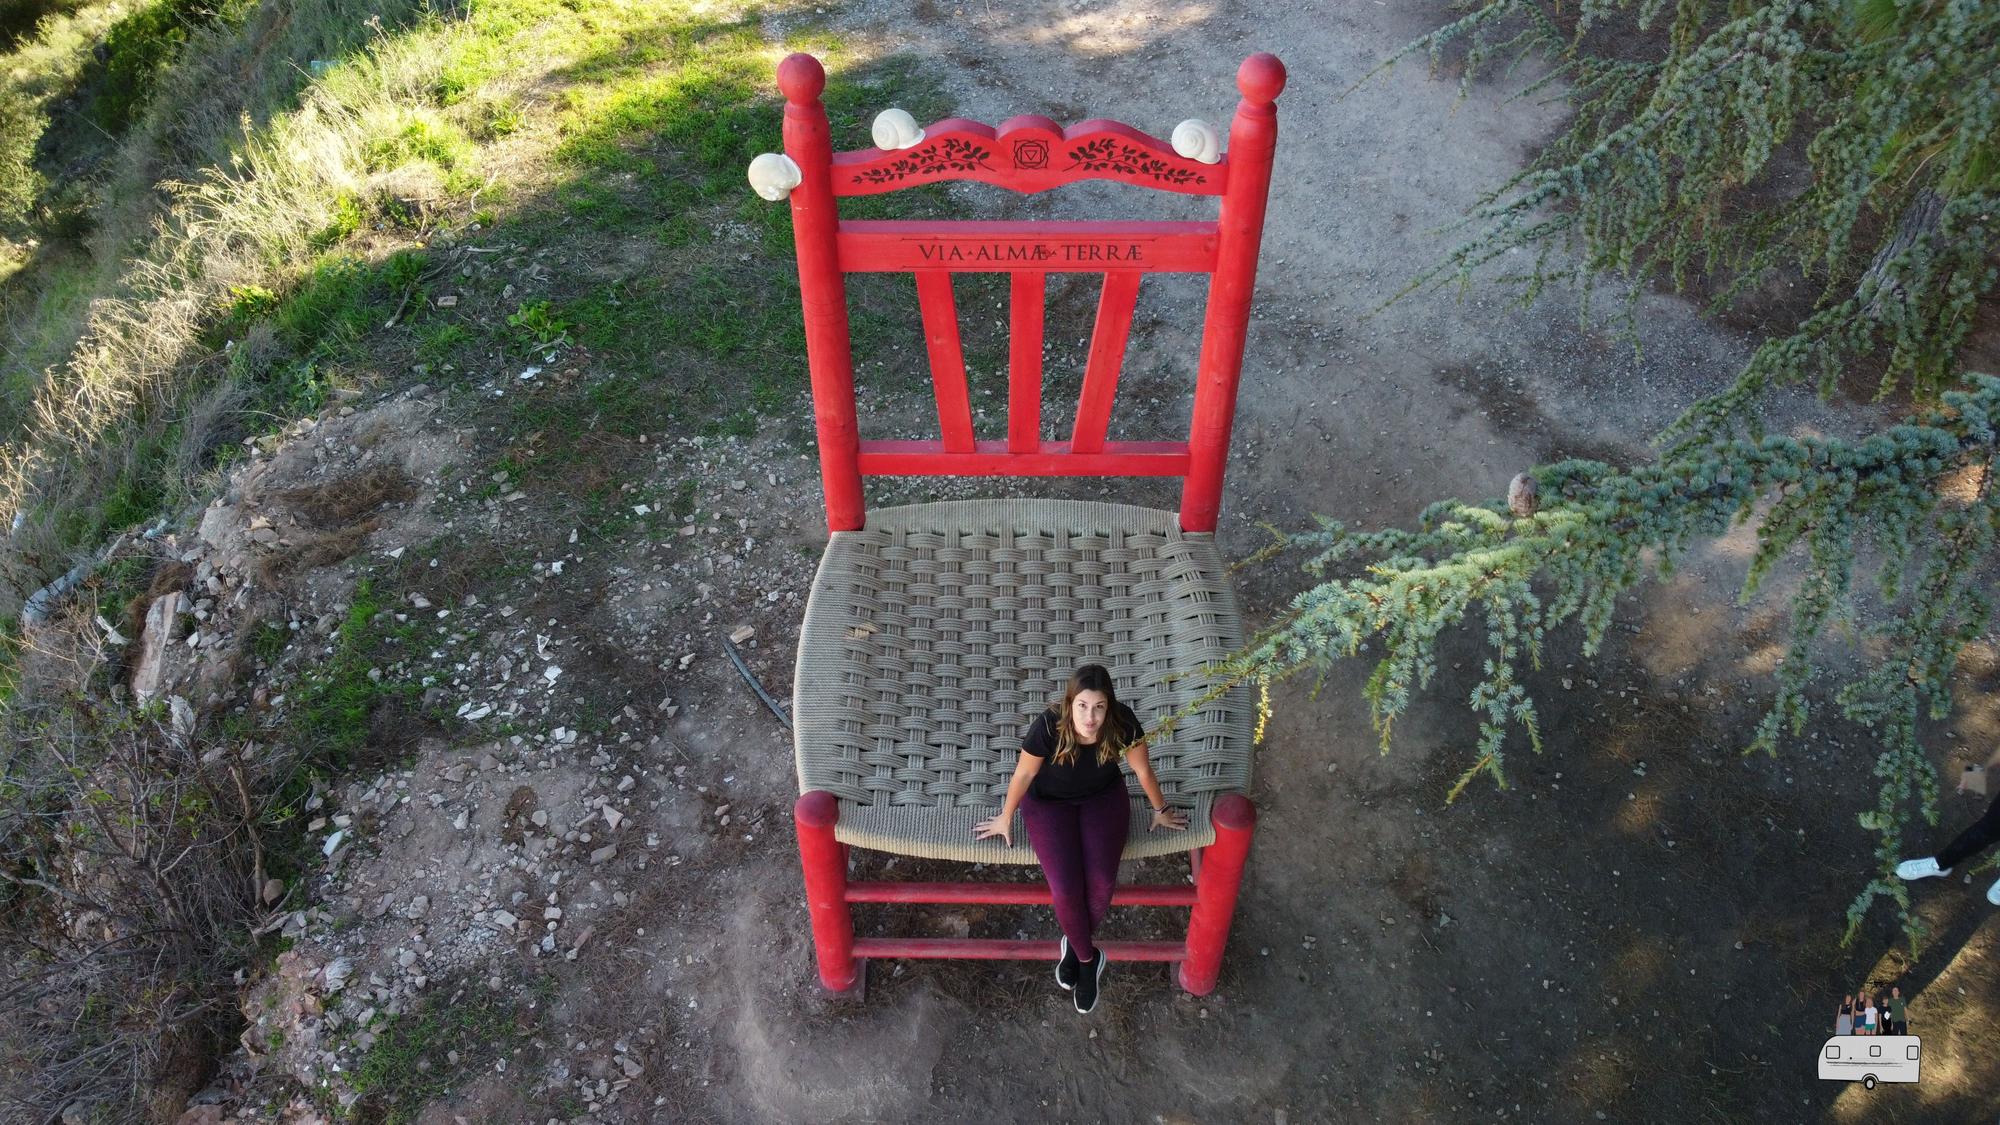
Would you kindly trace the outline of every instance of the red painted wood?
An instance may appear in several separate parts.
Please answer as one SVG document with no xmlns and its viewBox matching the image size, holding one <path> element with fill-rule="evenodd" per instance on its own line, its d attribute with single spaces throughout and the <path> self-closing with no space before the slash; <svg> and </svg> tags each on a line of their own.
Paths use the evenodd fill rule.
<svg viewBox="0 0 2000 1125">
<path fill-rule="evenodd" d="M 810 376 L 829 530 L 858 530 L 864 526 L 865 510 L 859 467 L 850 336 L 844 286 L 835 241 L 838 222 L 837 205 L 831 185 L 831 151 L 828 120 L 819 99 L 826 78 L 820 63 L 810 55 L 795 52 L 778 66 L 778 83 L 787 100 L 782 127 L 785 152 L 802 170 L 802 183 L 790 194 Z"/>
<path fill-rule="evenodd" d="M 1133 317 L 1140 278 L 1135 273 L 1106 273 L 1103 285 L 1072 436 L 1072 452 L 1086 454 L 1102 452 L 1118 379 Z"/>
<path fill-rule="evenodd" d="M 937 222 L 850 220 L 840 223 L 836 240 L 843 272 L 899 272 L 943 269 L 958 272 L 997 272 L 1021 267 L 1049 272 L 1210 272 L 1215 268 L 1218 237 L 1214 222 L 1068 222 L 946 221 Z"/>
<path fill-rule="evenodd" d="M 842 196 L 880 193 L 945 180 L 971 180 L 1030 194 L 1084 180 L 1113 180 L 1176 193 L 1218 195 L 1225 191 L 1230 176 L 1229 157 L 1212 166 L 1178 155 L 1169 143 L 1113 120 L 1090 120 L 1065 128 L 1045 117 L 1029 115 L 1008 119 L 997 128 L 963 118 L 946 118 L 925 128 L 923 140 L 909 149 L 886 151 L 874 148 L 833 154 L 833 191 Z"/>
<path fill-rule="evenodd" d="M 1003 441 L 975 441 L 975 453 L 948 453 L 941 441 L 872 440 L 860 442 L 859 466 L 864 475 L 1053 476 L 1184 476 L 1190 463 L 1184 442 L 1108 442 L 1100 454 L 1071 453 L 1069 441 L 1041 441 L 1037 452 L 1013 453 Z"/>
<path fill-rule="evenodd" d="M 848 883 L 844 898 L 850 903 L 926 903 L 1024 905 L 1049 905 L 1053 896 L 1046 883 L 921 882 L 860 881 Z M 1194 905 L 1198 896 L 1194 885 L 1121 885 L 1114 888 L 1112 905 L 1175 907 Z"/>
<path fill-rule="evenodd" d="M 1286 74 L 1282 63 L 1273 55 L 1261 52 L 1246 59 L 1237 72 L 1241 98 L 1232 121 L 1229 143 L 1232 172 L 1220 209 L 1218 263 L 1211 282 L 1189 439 L 1192 463 L 1183 487 L 1180 523 L 1185 531 L 1209 532 L 1215 530 L 1227 458 L 1277 132 L 1274 101 L 1284 86 Z"/>
<path fill-rule="evenodd" d="M 838 801 L 832 793 L 816 789 L 802 795 L 795 804 L 794 815 L 809 913 L 822 985 L 833 992 L 847 992 L 859 983 L 859 971 L 855 962 L 853 925 L 846 898 L 846 858 L 844 846 L 835 841 L 834 828 L 838 818 Z"/>
<path fill-rule="evenodd" d="M 971 453 L 975 447 L 966 373 L 950 274 L 940 271 L 917 271 L 915 276 L 944 448 L 951 453 Z"/>
<path fill-rule="evenodd" d="M 1019 454 L 1034 452 L 1039 448 L 1044 344 L 1045 274 L 1037 271 L 1023 271 L 1010 274 L 1010 371 L 1008 443 L 1010 452 Z"/>
<path fill-rule="evenodd" d="M 1055 960 L 1060 953 L 1057 943 L 1044 940 L 945 938 L 860 938 L 854 947 L 858 957 L 873 958 L 1019 960 Z M 1184 946 L 1176 942 L 1143 941 L 1099 941 L 1094 943 L 1112 961 L 1180 962 L 1185 956 Z"/>
<path fill-rule="evenodd" d="M 1166 143 L 1116 122 L 1088 121 L 1065 129 L 1044 118 L 1015 118 L 996 128 L 958 119 L 937 123 L 912 150 L 833 153 L 821 95 L 825 72 L 811 56 L 793 55 L 778 67 L 785 98 L 784 150 L 800 168 L 803 182 L 790 194 L 829 527 L 846 531 L 864 526 L 862 474 L 1044 475 L 1185 475 L 1180 524 L 1189 531 L 1213 531 L 1221 494 L 1276 139 L 1275 100 L 1285 84 L 1285 69 L 1275 57 L 1259 53 L 1238 68 L 1239 102 L 1223 163 L 1207 166 L 1177 156 Z M 1051 942 L 854 937 L 850 902 L 1047 903 L 1047 888 L 1033 885 L 847 883 L 847 847 L 833 839 L 839 802 L 828 792 L 811 792 L 794 809 L 820 979 L 829 989 L 856 994 L 864 956 L 1046 959 L 1056 955 Z M 1110 179 L 1171 191 L 1223 196 L 1216 223 L 840 223 L 836 196 L 888 191 L 944 179 L 976 180 L 1031 193 L 1078 180 Z M 858 438 L 843 271 L 914 271 L 936 383 L 941 441 L 862 441 Z M 1188 442 L 1105 441 L 1140 272 L 1212 272 Z M 1201 995 L 1215 987 L 1254 828 L 1255 810 L 1241 795 L 1227 795 L 1213 807 L 1217 842 L 1190 854 L 1195 888 L 1138 886 L 1117 890 L 1116 903 L 1191 907 L 1187 942 L 1100 942 L 1113 959 L 1180 961 L 1180 986 Z M 1006 442 L 974 439 L 949 273 L 1008 272 L 1012 279 L 1009 430 Z M 1071 442 L 1039 438 L 1046 273 L 1066 270 L 1107 274 Z"/>
<path fill-rule="evenodd" d="M 1191 911 L 1185 956 L 1179 971 L 1179 983 L 1189 994 L 1206 995 L 1216 983 L 1256 822 L 1255 807 L 1241 794 L 1227 794 L 1216 800 L 1210 815 L 1216 830 L 1216 841 L 1205 849 L 1196 879 L 1198 900 Z"/>
</svg>

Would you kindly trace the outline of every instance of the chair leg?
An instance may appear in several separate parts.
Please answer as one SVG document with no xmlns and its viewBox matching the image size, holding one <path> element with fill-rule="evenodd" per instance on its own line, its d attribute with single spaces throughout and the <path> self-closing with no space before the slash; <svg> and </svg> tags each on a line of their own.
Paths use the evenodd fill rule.
<svg viewBox="0 0 2000 1125">
<path fill-rule="evenodd" d="M 846 900 L 846 848 L 834 838 L 839 808 L 835 796 L 825 791 L 812 791 L 802 795 L 795 804 L 794 814 L 809 912 L 821 983 L 829 991 L 848 994 L 860 983 L 857 962 L 853 955 L 854 935 L 850 906 Z"/>
<path fill-rule="evenodd" d="M 1241 794 L 1229 794 L 1215 801 L 1211 815 L 1216 831 L 1216 841 L 1204 850 L 1196 877 L 1197 903 L 1191 908 L 1185 956 L 1178 972 L 1180 986 L 1193 995 L 1206 995 L 1215 988 L 1256 820 L 1254 806 Z"/>
</svg>

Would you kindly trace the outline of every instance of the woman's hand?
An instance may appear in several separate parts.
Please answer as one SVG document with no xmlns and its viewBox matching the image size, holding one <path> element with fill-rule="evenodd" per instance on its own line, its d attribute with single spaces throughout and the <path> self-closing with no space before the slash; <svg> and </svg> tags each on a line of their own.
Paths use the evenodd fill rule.
<svg viewBox="0 0 2000 1125">
<path fill-rule="evenodd" d="M 985 839 L 996 835 L 1002 838 L 1007 845 L 1011 847 L 1011 817 L 1006 817 L 1001 814 L 996 815 L 975 825 L 975 839 Z"/>
<path fill-rule="evenodd" d="M 1187 820 L 1185 814 L 1180 810 L 1170 807 L 1167 807 L 1154 811 L 1148 831 L 1163 827 L 1175 830 L 1185 830 L 1187 826 Z"/>
</svg>

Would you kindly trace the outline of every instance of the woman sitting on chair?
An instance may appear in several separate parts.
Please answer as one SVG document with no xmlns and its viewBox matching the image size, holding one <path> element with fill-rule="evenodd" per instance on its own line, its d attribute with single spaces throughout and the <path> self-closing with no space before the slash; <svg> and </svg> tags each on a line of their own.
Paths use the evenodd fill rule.
<svg viewBox="0 0 2000 1125">
<path fill-rule="evenodd" d="M 1063 934 L 1056 978 L 1061 988 L 1072 990 L 1075 1010 L 1086 1014 L 1094 1008 L 1106 960 L 1092 938 L 1108 911 L 1128 833 L 1130 810 L 1119 760 L 1127 759 L 1153 810 L 1151 828 L 1186 829 L 1186 815 L 1167 806 L 1148 759 L 1143 729 L 1131 708 L 1117 701 L 1109 672 L 1099 664 L 1081 666 L 1070 680 L 1061 702 L 1038 714 L 1028 728 L 1002 808 L 997 815 L 975 826 L 975 839 L 999 836 L 1011 846 L 1011 822 L 1019 806 L 1029 838 L 1051 890 L 1054 909 Z"/>
</svg>

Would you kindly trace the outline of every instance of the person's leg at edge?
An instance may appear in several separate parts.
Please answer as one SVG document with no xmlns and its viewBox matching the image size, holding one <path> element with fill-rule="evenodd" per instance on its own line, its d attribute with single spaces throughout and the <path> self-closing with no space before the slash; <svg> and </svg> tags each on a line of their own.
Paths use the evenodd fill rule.
<svg viewBox="0 0 2000 1125">
<path fill-rule="evenodd" d="M 1077 957 L 1095 956 L 1084 875 L 1079 809 L 1077 805 L 1046 801 L 1028 794 L 1022 801 L 1023 818 L 1029 839 L 1050 889 L 1057 921 Z"/>
<path fill-rule="evenodd" d="M 1129 834 L 1131 807 L 1124 785 L 1116 784 L 1083 803 L 1081 822 L 1082 855 L 1090 931 L 1094 935 L 1105 919 L 1116 886 L 1120 860 Z"/>
<path fill-rule="evenodd" d="M 1961 833 L 1934 857 L 1939 869 L 1950 869 L 1971 858 L 2000 838 L 2000 794 L 1996 796 L 1983 816 Z"/>
</svg>

